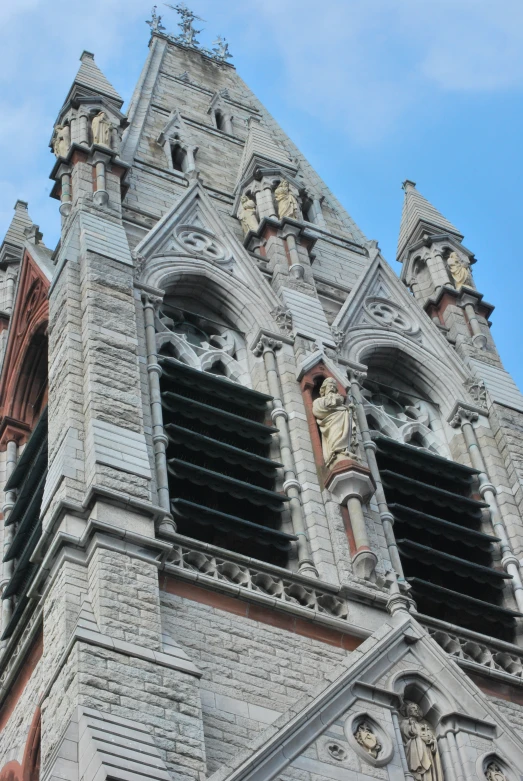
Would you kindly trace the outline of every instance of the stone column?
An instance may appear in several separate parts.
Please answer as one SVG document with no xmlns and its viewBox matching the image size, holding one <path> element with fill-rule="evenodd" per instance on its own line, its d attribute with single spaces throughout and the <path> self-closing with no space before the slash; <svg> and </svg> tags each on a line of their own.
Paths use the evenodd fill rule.
<svg viewBox="0 0 523 781">
<path fill-rule="evenodd" d="M 366 417 L 360 385 L 366 375 L 363 371 L 349 370 L 351 390 L 355 403 L 357 420 L 362 437 L 367 461 L 375 486 L 375 495 L 387 545 L 390 560 L 393 568 L 399 580 L 404 582 L 404 575 L 400 557 L 393 530 L 394 518 L 388 507 L 380 475 L 376 457 L 376 446 L 371 437 Z"/>
<path fill-rule="evenodd" d="M 59 208 L 61 216 L 65 218 L 70 214 L 72 206 L 71 203 L 72 199 L 71 194 L 71 171 L 69 166 L 62 166 L 58 174 L 60 176 L 61 184 L 61 204 Z"/>
<path fill-rule="evenodd" d="M 461 304 L 465 311 L 472 335 L 472 341 L 475 347 L 482 350 L 486 348 L 487 342 L 487 337 L 483 332 L 474 306 L 475 300 L 465 295 L 466 296 L 462 296 Z"/>
<path fill-rule="evenodd" d="M 430 273 L 436 292 L 437 292 L 445 285 L 450 285 L 450 280 L 446 264 L 442 256 L 442 250 L 439 248 L 434 248 L 429 252 L 428 252 L 426 257 L 427 267 Z"/>
<path fill-rule="evenodd" d="M 505 570 L 512 578 L 512 586 L 519 612 L 523 612 L 523 587 L 518 559 L 514 554 L 512 550 L 496 497 L 497 491 L 488 476 L 486 468 L 476 436 L 473 424 L 479 417 L 478 412 L 464 405 L 457 404 L 457 409 L 449 422 L 452 427 L 461 428 L 473 467 L 479 471 L 479 490 L 482 497 L 489 506 L 494 533 L 500 538 L 500 548 L 502 555 L 502 563 Z"/>
<path fill-rule="evenodd" d="M 88 117 L 85 113 L 79 114 L 79 126 L 78 133 L 79 137 L 78 141 L 80 145 L 89 146 L 89 126 Z"/>
<path fill-rule="evenodd" d="M 347 458 L 336 463 L 325 482 L 325 486 L 340 504 L 347 507 L 356 549 L 352 559 L 353 570 L 357 576 L 363 579 L 370 579 L 376 567 L 377 558 L 370 547 L 363 510 L 363 506 L 374 492 L 374 485 L 368 470 L 351 459 Z"/>
<path fill-rule="evenodd" d="M 4 520 L 3 555 L 2 558 L 4 558 L 12 542 L 14 535 L 14 527 L 10 525 L 5 525 L 8 519 L 16 499 L 16 492 L 13 490 L 6 492 L 2 509 Z M 18 449 L 17 441 L 14 439 L 8 439 L 6 446 L 6 484 L 12 474 L 16 465 Z M 1 632 L 4 632 L 11 618 L 13 605 L 13 597 L 2 600 Z M 3 573 L 1 590 L 2 595 L 8 582 L 11 578 L 14 570 L 14 561 L 3 561 Z"/>
<path fill-rule="evenodd" d="M 108 202 L 108 195 L 106 187 L 106 173 L 105 162 L 104 160 L 96 159 L 95 165 L 96 175 L 96 189 L 93 196 L 93 199 L 96 204 L 100 206 L 105 206 Z"/>
<path fill-rule="evenodd" d="M 168 440 L 164 430 L 161 398 L 160 379 L 162 371 L 157 359 L 155 316 L 155 308 L 162 300 L 158 297 L 143 293 L 142 300 L 144 309 L 145 335 L 147 355 L 147 366 L 152 420 L 153 426 L 153 442 L 155 458 L 155 465 L 158 499 L 158 503 L 166 512 L 165 518 L 161 521 L 159 529 L 162 533 L 171 533 L 177 530 L 171 514 L 166 452 Z"/>
<path fill-rule="evenodd" d="M 254 191 L 257 207 L 260 223 L 264 218 L 277 219 L 273 196 L 271 183 L 265 180 L 258 185 Z"/>
<path fill-rule="evenodd" d="M 273 422 L 278 429 L 281 458 L 284 468 L 284 478 L 283 489 L 288 497 L 294 533 L 298 537 L 297 548 L 299 573 L 310 576 L 318 577 L 317 571 L 312 560 L 300 496 L 301 487 L 297 478 L 288 424 L 288 416 L 283 406 L 282 399 L 282 393 L 275 352 L 282 347 L 282 342 L 268 336 L 263 335 L 253 351 L 256 356 L 263 356 L 270 393 L 273 397 L 273 407 L 271 415 Z"/>
</svg>

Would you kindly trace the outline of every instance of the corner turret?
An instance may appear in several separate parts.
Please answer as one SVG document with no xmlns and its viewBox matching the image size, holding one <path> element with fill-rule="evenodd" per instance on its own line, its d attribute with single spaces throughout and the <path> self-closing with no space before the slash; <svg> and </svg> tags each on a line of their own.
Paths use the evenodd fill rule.
<svg viewBox="0 0 523 781">
<path fill-rule="evenodd" d="M 474 254 L 463 245 L 463 234 L 426 199 L 419 193 L 413 180 L 406 180 L 402 186 L 405 194 L 398 242 L 397 259 L 402 265 L 401 278 L 435 323 L 445 331 L 448 339 L 465 355 L 485 350 L 496 352 L 490 332 L 488 319 L 494 307 L 484 302 L 474 283 L 471 268 L 476 261 Z"/>
</svg>

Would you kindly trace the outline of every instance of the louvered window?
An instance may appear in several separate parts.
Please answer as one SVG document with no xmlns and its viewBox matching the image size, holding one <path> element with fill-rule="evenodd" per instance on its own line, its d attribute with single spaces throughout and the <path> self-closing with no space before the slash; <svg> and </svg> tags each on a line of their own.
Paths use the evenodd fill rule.
<svg viewBox="0 0 523 781">
<path fill-rule="evenodd" d="M 492 549 L 498 538 L 481 531 L 483 512 L 489 506 L 470 495 L 477 471 L 416 447 L 380 435 L 376 437 L 378 463 L 389 508 L 395 518 L 394 529 L 406 578 L 410 585 L 419 612 L 486 634 L 510 641 L 513 637 L 515 619 L 519 614 L 503 606 L 503 590 L 509 576 L 502 570 L 493 567 Z"/>
<path fill-rule="evenodd" d="M 287 497 L 275 490 L 277 471 L 282 465 L 269 457 L 275 427 L 270 424 L 269 405 L 271 397 L 253 390 L 228 378 L 226 370 L 240 373 L 228 360 L 238 367 L 231 345 L 233 340 L 226 333 L 210 335 L 202 317 L 189 317 L 187 311 L 176 321 L 171 310 L 164 308 L 160 323 L 169 328 L 170 335 L 165 332 L 159 334 L 164 341 L 160 362 L 162 369 L 161 385 L 164 426 L 168 439 L 167 453 L 171 507 L 180 533 L 242 554 L 286 566 L 290 548 L 295 536 L 282 529 L 282 517 Z M 193 366 L 199 361 L 200 367 L 209 366 L 208 372 Z"/>
<path fill-rule="evenodd" d="M 14 561 L 13 573 L 4 591 L 3 598 L 13 597 L 14 609 L 10 620 L 1 638 L 7 639 L 13 632 L 28 602 L 27 594 L 36 571 L 36 565 L 29 560 L 41 536 L 42 530 L 40 514 L 47 470 L 48 445 L 47 438 L 47 408 L 45 408 L 13 472 L 5 485 L 5 491 L 16 491 L 16 499 L 5 525 L 15 527 L 15 532 L 11 543 L 5 553 L 4 561 Z"/>
</svg>

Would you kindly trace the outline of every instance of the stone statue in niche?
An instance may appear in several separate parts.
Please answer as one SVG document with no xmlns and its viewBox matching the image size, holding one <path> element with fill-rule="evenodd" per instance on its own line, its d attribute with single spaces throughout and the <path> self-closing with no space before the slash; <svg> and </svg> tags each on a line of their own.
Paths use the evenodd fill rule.
<svg viewBox="0 0 523 781">
<path fill-rule="evenodd" d="M 259 224 L 256 214 L 256 204 L 254 200 L 247 195 L 243 195 L 241 198 L 240 207 L 238 213 L 238 217 L 241 223 L 245 235 L 251 231 L 257 231 Z"/>
<path fill-rule="evenodd" d="M 70 129 L 68 124 L 63 126 L 59 125 L 55 129 L 55 136 L 53 142 L 53 148 L 54 154 L 58 157 L 66 157 L 70 147 Z"/>
<path fill-rule="evenodd" d="M 486 769 L 485 774 L 487 781 L 507 781 L 505 774 L 496 762 L 490 762 Z"/>
<path fill-rule="evenodd" d="M 300 220 L 300 212 L 297 199 L 291 190 L 289 183 L 285 180 L 282 180 L 276 188 L 274 193 L 277 207 L 278 217 L 280 219 L 287 217 L 296 220 Z"/>
<path fill-rule="evenodd" d="M 382 746 L 369 723 L 364 721 L 359 724 L 354 736 L 357 742 L 369 755 L 375 759 L 377 759 L 382 748 Z"/>
<path fill-rule="evenodd" d="M 313 412 L 320 430 L 322 441 L 322 450 L 326 466 L 330 467 L 337 461 L 348 458 L 356 458 L 355 452 L 357 445 L 356 430 L 353 404 L 346 405 L 345 400 L 338 391 L 336 380 L 329 376 L 322 384 L 320 390 L 320 397 L 313 402 Z"/>
<path fill-rule="evenodd" d="M 463 285 L 472 286 L 472 280 L 470 270 L 470 265 L 468 261 L 463 259 L 453 250 L 447 258 L 447 265 L 455 284 L 456 289 L 460 289 Z"/>
<path fill-rule="evenodd" d="M 443 781 L 443 772 L 436 737 L 429 724 L 424 719 L 420 708 L 415 702 L 405 701 L 403 708 L 404 718 L 401 722 L 400 726 L 403 739 L 408 766 L 416 781 Z"/>
<path fill-rule="evenodd" d="M 111 148 L 111 133 L 112 127 L 105 112 L 101 111 L 95 115 L 92 121 L 92 129 L 93 143 Z"/>
</svg>

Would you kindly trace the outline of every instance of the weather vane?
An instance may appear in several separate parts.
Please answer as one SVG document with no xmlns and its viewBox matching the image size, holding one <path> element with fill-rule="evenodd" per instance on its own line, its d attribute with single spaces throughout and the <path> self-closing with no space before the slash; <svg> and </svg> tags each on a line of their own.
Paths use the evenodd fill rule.
<svg viewBox="0 0 523 781">
<path fill-rule="evenodd" d="M 182 31 L 180 35 L 176 36 L 176 39 L 187 46 L 196 47 L 200 45 L 195 37 L 203 31 L 201 30 L 196 30 L 193 25 L 195 20 L 201 21 L 205 21 L 189 10 L 185 4 L 169 5 L 171 4 L 164 3 L 164 5 L 180 14 L 181 18 L 179 25 Z"/>
<path fill-rule="evenodd" d="M 145 22 L 151 27 L 151 33 L 157 33 L 165 31 L 166 28 L 163 25 L 161 21 L 162 17 L 156 14 L 157 9 L 156 4 L 152 9 L 151 14 L 151 20 Z"/>
</svg>

